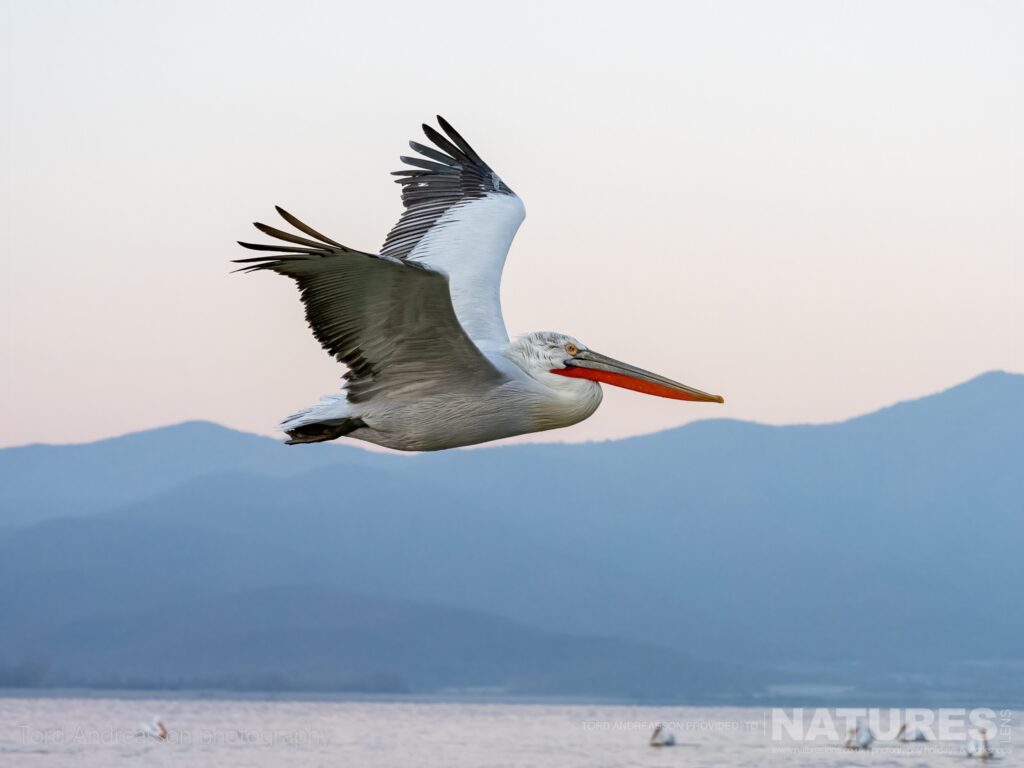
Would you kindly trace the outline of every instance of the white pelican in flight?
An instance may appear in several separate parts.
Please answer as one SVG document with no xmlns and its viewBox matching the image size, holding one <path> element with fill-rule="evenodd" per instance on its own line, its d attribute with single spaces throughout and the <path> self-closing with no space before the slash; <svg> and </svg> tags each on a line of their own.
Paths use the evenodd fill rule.
<svg viewBox="0 0 1024 768">
<path fill-rule="evenodd" d="M 309 325 L 321 345 L 347 368 L 345 389 L 286 419 L 281 426 L 292 444 L 325 441 L 347 436 L 395 449 L 415 451 L 440 450 L 575 424 L 589 417 L 602 401 L 600 382 L 672 399 L 722 403 L 723 399 L 597 353 L 573 337 L 555 332 L 532 332 L 510 342 L 500 307 L 500 280 L 507 251 L 526 213 L 521 200 L 442 117 L 437 119 L 446 136 L 426 124 L 423 131 L 436 148 L 409 142 L 422 157 L 401 157 L 413 169 L 396 172 L 405 210 L 377 255 L 353 250 L 323 235 L 279 207 L 277 212 L 302 235 L 257 223 L 257 229 L 289 245 L 239 244 L 273 254 L 240 260 L 244 271 L 271 270 L 297 281 Z"/>
</svg>

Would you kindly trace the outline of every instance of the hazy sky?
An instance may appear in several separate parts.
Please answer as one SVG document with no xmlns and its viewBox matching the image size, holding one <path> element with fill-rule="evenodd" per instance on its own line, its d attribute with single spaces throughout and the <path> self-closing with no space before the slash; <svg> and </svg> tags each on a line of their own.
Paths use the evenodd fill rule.
<svg viewBox="0 0 1024 768">
<path fill-rule="evenodd" d="M 1024 60 L 1024 4 L 1016 2 L 513 2 L 234 2 L 16 2 L 5 0 L 3 330 L 0 334 L 0 444 L 81 441 L 197 417 L 270 434 L 279 419 L 337 388 L 341 369 L 311 339 L 292 283 L 273 275 L 228 275 L 236 238 L 252 239 L 251 220 L 272 221 L 276 202 L 346 245 L 376 251 L 400 211 L 399 190 L 388 175 L 422 122 L 441 112 L 459 129 L 525 202 L 529 213 L 509 257 L 502 293 L 509 332 L 559 329 L 594 348 L 728 398 L 725 406 L 681 403 L 606 389 L 606 402 L 589 422 L 539 439 L 593 439 L 650 431 L 713 415 L 780 423 L 836 420 L 950 386 L 989 369 L 1024 370 Z"/>
</svg>

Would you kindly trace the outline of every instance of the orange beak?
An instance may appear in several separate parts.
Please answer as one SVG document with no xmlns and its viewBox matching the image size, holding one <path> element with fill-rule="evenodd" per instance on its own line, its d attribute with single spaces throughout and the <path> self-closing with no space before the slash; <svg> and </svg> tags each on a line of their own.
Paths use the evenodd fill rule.
<svg viewBox="0 0 1024 768">
<path fill-rule="evenodd" d="M 586 379 L 624 388 L 660 397 L 687 401 L 724 403 L 724 398 L 718 395 L 712 395 L 680 383 L 621 362 L 589 350 L 581 350 L 563 363 L 565 367 L 551 370 L 552 373 L 568 377 Z"/>
</svg>

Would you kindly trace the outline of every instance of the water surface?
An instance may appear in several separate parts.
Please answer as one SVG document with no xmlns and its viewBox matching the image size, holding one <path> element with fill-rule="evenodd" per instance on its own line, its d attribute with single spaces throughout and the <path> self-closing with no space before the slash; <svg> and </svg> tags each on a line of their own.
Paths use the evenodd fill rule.
<svg viewBox="0 0 1024 768">
<path fill-rule="evenodd" d="M 433 768 L 528 767 L 722 766 L 899 766 L 921 768 L 971 765 L 958 742 L 906 745 L 878 742 L 870 752 L 848 752 L 829 742 L 772 741 L 768 710 L 751 708 L 652 707 L 646 706 L 344 701 L 300 701 L 176 698 L 0 697 L 0 765 L 27 768 L 62 766 L 117 768 L 121 766 L 245 766 L 253 768 L 340 766 Z M 656 749 L 646 745 L 650 730 L 659 721 L 668 723 L 678 742 L 676 747 Z M 162 742 L 141 733 L 141 725 L 159 716 L 169 728 L 169 738 Z M 1018 764 L 1010 753 L 993 763 L 1001 768 Z"/>
</svg>

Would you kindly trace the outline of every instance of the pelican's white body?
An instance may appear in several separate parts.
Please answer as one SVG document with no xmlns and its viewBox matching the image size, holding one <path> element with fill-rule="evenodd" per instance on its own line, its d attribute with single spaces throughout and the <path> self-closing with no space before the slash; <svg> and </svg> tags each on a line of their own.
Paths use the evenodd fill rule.
<svg viewBox="0 0 1024 768">
<path fill-rule="evenodd" d="M 529 334 L 509 344 L 501 351 L 484 351 L 486 358 L 507 377 L 507 381 L 485 391 L 453 389 L 449 392 L 408 398 L 391 398 L 383 394 L 365 403 L 350 404 L 343 394 L 324 397 L 319 404 L 292 416 L 281 425 L 285 429 L 325 421 L 358 417 L 369 425 L 352 432 L 347 436 L 397 450 L 418 451 L 437 450 L 480 443 L 501 438 L 564 427 L 580 422 L 595 412 L 602 400 L 602 389 L 596 382 L 554 375 L 549 371 L 561 364 L 550 360 L 546 350 L 549 343 L 560 349 L 565 342 L 580 343 L 562 334 L 542 333 Z"/>
</svg>

